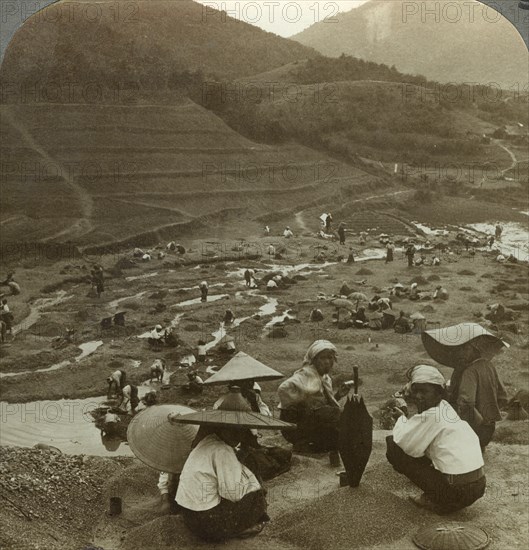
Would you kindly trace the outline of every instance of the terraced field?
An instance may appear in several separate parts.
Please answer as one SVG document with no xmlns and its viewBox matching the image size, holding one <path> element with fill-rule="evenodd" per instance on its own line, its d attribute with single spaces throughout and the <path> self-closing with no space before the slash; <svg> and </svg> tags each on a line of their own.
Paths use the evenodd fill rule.
<svg viewBox="0 0 529 550">
<path fill-rule="evenodd" d="M 2 188 L 10 197 L 2 212 L 2 228 L 6 241 L 17 240 L 22 232 L 30 234 L 34 227 L 33 217 L 38 218 L 38 233 L 43 240 L 72 240 L 83 246 L 108 243 L 154 240 L 162 236 L 179 236 L 211 222 L 211 218 L 221 214 L 238 221 L 255 219 L 267 212 L 274 212 L 288 204 L 303 205 L 330 199 L 343 188 L 358 186 L 358 190 L 383 184 L 379 179 L 301 145 L 270 146 L 254 143 L 230 128 L 218 117 L 187 99 L 182 99 L 179 103 L 168 105 L 2 105 L 4 136 L 1 153 L 12 163 L 2 176 Z M 26 204 L 28 185 L 33 185 L 29 209 Z M 38 174 L 29 184 L 32 166 Z"/>
</svg>

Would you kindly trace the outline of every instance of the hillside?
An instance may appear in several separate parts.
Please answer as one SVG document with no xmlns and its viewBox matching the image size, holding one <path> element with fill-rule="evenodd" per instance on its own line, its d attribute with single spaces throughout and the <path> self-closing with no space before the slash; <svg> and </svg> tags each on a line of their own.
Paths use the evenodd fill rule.
<svg viewBox="0 0 529 550">
<path fill-rule="evenodd" d="M 295 60 L 312 56 L 315 52 L 294 42 L 210 10 L 206 16 L 202 5 L 190 0 L 167 1 L 159 0 L 140 0 L 132 2 L 77 0 L 73 2 L 64 0 L 49 6 L 27 20 L 15 35 L 6 52 L 0 73 L 1 80 L 7 82 L 17 90 L 20 84 L 39 85 L 58 81 L 62 83 L 96 83 L 100 88 L 133 82 L 153 90 L 167 84 L 173 74 L 190 69 L 236 77 L 262 72 Z"/>
<path fill-rule="evenodd" d="M 344 53 L 367 60 L 394 66 L 401 72 L 421 75 L 439 82 L 476 82 L 481 84 L 494 83 L 508 89 L 528 81 L 528 53 L 522 39 L 510 22 L 474 0 L 459 4 L 447 0 L 413 3 L 396 0 L 372 0 L 358 8 L 338 15 L 336 23 L 320 22 L 293 37 L 302 44 L 312 47 L 325 55 L 337 57 Z"/>
<path fill-rule="evenodd" d="M 218 231 L 218 224 L 229 225 L 242 236 L 239 227 L 242 220 L 254 220 L 267 213 L 316 201 L 339 192 L 343 185 L 365 190 L 380 183 L 377 178 L 300 145 L 269 146 L 252 142 L 229 128 L 220 118 L 187 98 L 173 104 L 97 105 L 4 105 L 0 107 L 3 137 L 0 153 L 7 164 L 1 182 L 0 192 L 3 198 L 2 217 L 2 235 L 5 242 L 17 241 L 22 237 L 58 241 L 72 240 L 82 246 L 106 243 L 151 244 L 165 238 Z"/>
<path fill-rule="evenodd" d="M 228 85 L 239 92 L 223 98 L 219 84 L 217 95 L 209 94 L 206 106 L 218 112 L 231 126 L 252 139 L 275 143 L 293 139 L 308 146 L 336 154 L 357 164 L 360 157 L 393 163 L 408 163 L 432 166 L 437 163 L 448 164 L 453 161 L 480 163 L 499 161 L 501 165 L 510 160 L 505 151 L 483 138 L 483 134 L 490 134 L 500 125 L 522 123 L 526 129 L 529 122 L 527 100 L 506 92 L 506 101 L 492 102 L 484 100 L 492 90 L 477 87 L 475 101 L 463 96 L 457 101 L 449 101 L 439 90 L 439 85 L 422 77 L 403 74 L 393 68 L 343 55 L 338 58 L 319 57 L 297 62 Z"/>
</svg>

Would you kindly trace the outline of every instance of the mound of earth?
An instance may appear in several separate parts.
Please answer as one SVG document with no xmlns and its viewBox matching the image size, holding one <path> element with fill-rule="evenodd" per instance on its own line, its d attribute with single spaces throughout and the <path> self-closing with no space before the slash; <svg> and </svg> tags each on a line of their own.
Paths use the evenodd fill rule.
<svg viewBox="0 0 529 550">
<path fill-rule="evenodd" d="M 47 450 L 7 447 L 0 447 L 0 488 L 3 504 L 0 519 L 0 547 L 32 549 L 42 548 L 53 549 L 81 548 L 92 537 L 92 528 L 100 516 L 106 512 L 109 502 L 103 497 L 103 488 L 109 478 L 132 462 L 129 458 L 106 459 L 95 457 L 63 455 Z"/>
</svg>

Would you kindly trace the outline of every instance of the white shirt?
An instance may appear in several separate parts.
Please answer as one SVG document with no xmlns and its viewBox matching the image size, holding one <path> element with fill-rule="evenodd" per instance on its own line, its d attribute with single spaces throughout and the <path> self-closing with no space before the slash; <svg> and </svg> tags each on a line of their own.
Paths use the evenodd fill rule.
<svg viewBox="0 0 529 550">
<path fill-rule="evenodd" d="M 120 370 L 117 370 L 113 372 L 110 377 L 117 385 L 120 385 L 121 381 L 122 373 Z"/>
<path fill-rule="evenodd" d="M 163 331 L 158 331 L 157 329 L 153 329 L 153 330 L 151 333 L 151 338 L 156 339 L 161 339 L 163 336 Z"/>
<path fill-rule="evenodd" d="M 399 417 L 393 431 L 394 442 L 407 454 L 415 458 L 426 456 L 431 460 L 435 468 L 444 474 L 463 474 L 479 469 L 484 463 L 478 437 L 467 422 L 460 419 L 456 412 L 447 401 L 443 400 L 438 405 L 409 418 Z"/>
<path fill-rule="evenodd" d="M 1 310 L 2 308 L 2 312 L 7 313 L 11 312 L 10 311 L 10 309 L 8 305 L 7 304 L 3 304 Z"/>
<path fill-rule="evenodd" d="M 150 368 L 152 372 L 153 371 L 158 371 L 160 370 L 165 371 L 165 369 L 164 365 L 160 359 L 155 359 L 153 363 Z"/>
<path fill-rule="evenodd" d="M 130 384 L 128 385 L 126 385 L 122 390 L 123 400 L 127 402 L 130 400 L 131 396 L 131 388 Z"/>
<path fill-rule="evenodd" d="M 201 356 L 205 356 L 207 352 L 206 351 L 206 346 L 204 345 L 199 345 L 198 348 L 198 355 Z"/>
<path fill-rule="evenodd" d="M 271 279 L 272 280 L 269 280 L 267 284 L 267 288 L 277 288 L 277 283 Z"/>
<path fill-rule="evenodd" d="M 328 374 L 320 375 L 314 365 L 307 365 L 294 372 L 292 376 L 281 384 L 278 389 L 278 394 L 280 401 L 279 409 L 295 408 L 302 403 L 313 398 L 320 398 L 327 401 L 326 396 L 338 406 L 338 403 L 334 400 L 332 384 L 332 379 Z"/>
<path fill-rule="evenodd" d="M 237 459 L 234 449 L 223 441 L 216 435 L 212 434 L 202 439 L 191 452 L 181 472 L 176 498 L 177 503 L 185 508 L 195 511 L 203 511 L 212 509 L 220 503 L 222 498 L 236 503 L 249 493 L 262 489 L 259 482 L 252 472 Z"/>
<path fill-rule="evenodd" d="M 173 482 L 175 474 L 164 472 L 160 472 L 159 477 L 158 483 L 157 485 L 161 495 L 169 493 L 169 485 Z"/>
</svg>

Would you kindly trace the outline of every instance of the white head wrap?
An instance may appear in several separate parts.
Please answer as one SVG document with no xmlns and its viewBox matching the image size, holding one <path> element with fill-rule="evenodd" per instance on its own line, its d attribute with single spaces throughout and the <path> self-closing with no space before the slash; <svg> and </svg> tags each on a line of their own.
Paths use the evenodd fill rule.
<svg viewBox="0 0 529 550">
<path fill-rule="evenodd" d="M 321 352 L 325 350 L 330 350 L 337 354 L 337 349 L 330 341 L 326 340 L 317 340 L 311 344 L 306 353 L 303 362 L 304 365 L 312 364 L 315 357 Z"/>
<path fill-rule="evenodd" d="M 445 387 L 446 383 L 445 378 L 438 369 L 432 366 L 428 365 L 417 365 L 409 370 L 407 373 L 407 376 L 411 384 L 420 383 L 426 383 L 438 385 Z"/>
</svg>

